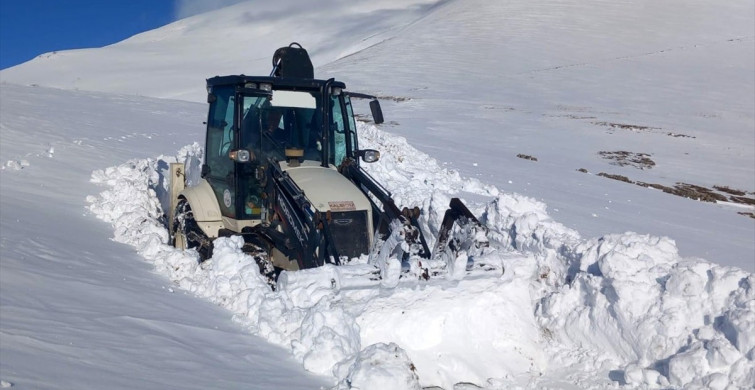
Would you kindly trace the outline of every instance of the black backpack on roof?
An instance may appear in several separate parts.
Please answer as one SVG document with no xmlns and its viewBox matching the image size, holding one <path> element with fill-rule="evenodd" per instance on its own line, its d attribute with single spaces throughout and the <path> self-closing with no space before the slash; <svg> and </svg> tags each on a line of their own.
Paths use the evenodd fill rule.
<svg viewBox="0 0 755 390">
<path fill-rule="evenodd" d="M 314 73 L 311 61 L 307 52 L 300 44 L 293 42 L 287 47 L 282 47 L 276 50 L 273 56 L 273 70 L 270 76 L 282 77 L 305 78 L 314 78 Z M 299 46 L 294 48 L 294 45 Z"/>
</svg>

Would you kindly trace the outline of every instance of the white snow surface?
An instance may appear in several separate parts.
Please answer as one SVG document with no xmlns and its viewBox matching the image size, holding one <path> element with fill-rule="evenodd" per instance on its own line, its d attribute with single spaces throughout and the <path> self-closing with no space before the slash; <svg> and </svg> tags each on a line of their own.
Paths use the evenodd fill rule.
<svg viewBox="0 0 755 390">
<path fill-rule="evenodd" d="M 0 378 L 3 387 L 64 389 L 137 388 L 323 388 L 566 389 L 640 388 L 745 389 L 755 383 L 755 221 L 737 212 L 755 212 L 755 207 L 699 202 L 596 176 L 597 172 L 621 174 L 637 180 L 668 185 L 680 182 L 755 191 L 755 5 L 750 1 L 642 1 L 609 3 L 594 1 L 322 1 L 316 11 L 287 0 L 269 3 L 248 2 L 186 19 L 104 48 L 52 53 L 0 73 Z M 404 206 L 421 207 L 423 227 L 432 240 L 450 198 L 459 195 L 492 230 L 486 260 L 504 265 L 505 273 L 478 279 L 435 278 L 428 282 L 395 280 L 398 286 L 336 290 L 302 282 L 280 292 L 271 291 L 237 238 L 219 239 L 212 259 L 198 266 L 196 253 L 170 248 L 164 222 L 167 163 L 181 160 L 197 173 L 206 105 L 165 98 L 204 101 L 202 79 L 216 74 L 267 73 L 273 50 L 298 40 L 312 53 L 318 75 L 341 78 L 352 88 L 381 95 L 388 123 L 378 126 L 360 123 L 360 147 L 381 150 L 381 160 L 367 168 Z M 648 154 L 657 164 L 649 169 L 612 165 L 596 153 L 621 150 Z M 325 266 L 299 278 L 315 282 L 337 271 Z M 538 162 L 516 158 L 518 153 L 534 155 Z"/>
</svg>

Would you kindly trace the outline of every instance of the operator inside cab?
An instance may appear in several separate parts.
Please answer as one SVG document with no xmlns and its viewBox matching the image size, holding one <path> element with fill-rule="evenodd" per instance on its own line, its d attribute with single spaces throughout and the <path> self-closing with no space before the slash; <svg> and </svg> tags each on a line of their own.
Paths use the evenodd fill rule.
<svg viewBox="0 0 755 390">
<path fill-rule="evenodd" d="M 320 133 L 316 116 L 313 109 L 297 107 L 283 107 L 267 105 L 261 108 L 251 107 L 247 110 L 244 116 L 244 124 L 242 130 L 242 145 L 250 151 L 252 161 L 265 160 L 270 156 L 282 162 L 285 158 L 285 148 L 303 149 L 305 153 L 304 160 L 321 161 L 321 146 Z"/>
</svg>

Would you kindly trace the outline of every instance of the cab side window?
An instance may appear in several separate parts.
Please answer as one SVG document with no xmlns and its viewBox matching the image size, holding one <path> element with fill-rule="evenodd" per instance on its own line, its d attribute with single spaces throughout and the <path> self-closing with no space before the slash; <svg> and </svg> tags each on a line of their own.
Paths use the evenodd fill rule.
<svg viewBox="0 0 755 390">
<path fill-rule="evenodd" d="M 214 100 L 211 104 L 208 120 L 206 147 L 206 157 L 205 161 L 209 168 L 206 178 L 215 192 L 222 214 L 229 217 L 235 217 L 234 206 L 235 193 L 233 184 L 234 162 L 229 157 L 229 151 L 234 148 L 235 139 L 233 125 L 234 119 L 235 94 L 233 87 L 222 87 L 213 89 Z"/>
<path fill-rule="evenodd" d="M 235 166 L 240 170 L 238 177 L 238 200 L 240 207 L 237 207 L 238 219 L 259 219 L 262 208 L 262 185 L 256 175 L 256 170 L 265 162 L 261 147 L 262 143 L 261 124 L 262 115 L 260 107 L 266 98 L 251 96 L 245 96 L 243 102 L 242 122 L 239 147 L 250 151 L 253 157 L 251 162 Z"/>
<path fill-rule="evenodd" d="M 330 129 L 331 133 L 329 134 L 332 138 L 333 142 L 333 146 L 331 150 L 331 163 L 338 167 L 346 156 L 346 134 L 344 120 L 346 119 L 338 96 L 332 96 L 331 99 L 332 109 Z"/>
<path fill-rule="evenodd" d="M 352 105 L 349 96 L 345 96 L 345 104 L 347 113 L 347 117 L 349 128 L 347 147 L 348 155 L 353 156 L 355 151 L 358 150 L 358 145 L 356 125 Z"/>
</svg>

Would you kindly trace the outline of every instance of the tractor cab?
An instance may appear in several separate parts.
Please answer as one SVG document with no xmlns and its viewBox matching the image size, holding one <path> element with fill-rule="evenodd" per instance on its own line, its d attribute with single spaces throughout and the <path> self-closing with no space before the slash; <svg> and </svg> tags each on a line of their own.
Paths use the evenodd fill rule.
<svg viewBox="0 0 755 390">
<path fill-rule="evenodd" d="M 377 153 L 359 153 L 356 127 L 350 94 L 344 91 L 345 85 L 340 81 L 314 79 L 311 74 L 290 74 L 284 71 L 295 67 L 282 61 L 288 57 L 282 56 L 269 77 L 237 75 L 211 78 L 207 80 L 209 111 L 207 123 L 205 161 L 202 174 L 214 191 L 223 217 L 239 220 L 256 220 L 264 218 L 263 197 L 267 164 L 271 162 L 278 164 L 283 171 L 298 168 L 321 167 L 335 170 L 348 156 L 356 161 L 359 154 L 367 161 L 377 160 Z M 374 98 L 370 108 L 377 109 L 374 118 L 383 117 Z M 369 96 L 354 94 L 361 98 Z"/>
</svg>

